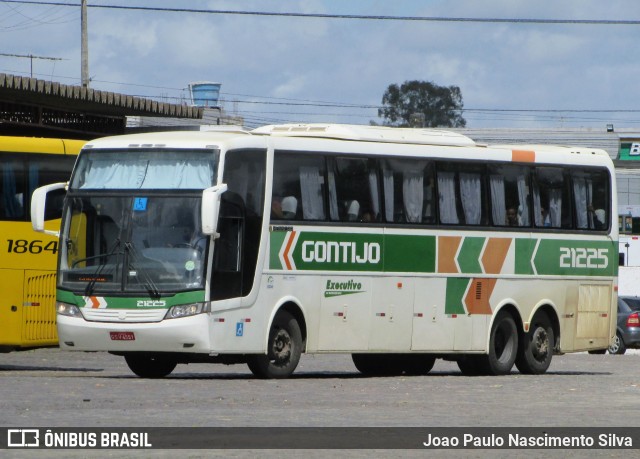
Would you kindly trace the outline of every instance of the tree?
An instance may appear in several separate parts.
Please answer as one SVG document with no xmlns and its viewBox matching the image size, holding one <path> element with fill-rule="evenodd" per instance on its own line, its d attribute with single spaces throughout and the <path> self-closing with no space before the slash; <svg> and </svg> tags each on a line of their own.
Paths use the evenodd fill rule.
<svg viewBox="0 0 640 459">
<path fill-rule="evenodd" d="M 403 127 L 466 127 L 466 120 L 461 116 L 463 105 L 461 92 L 459 86 L 452 86 L 446 87 L 437 85 L 431 82 L 414 80 L 405 82 L 400 86 L 393 84 L 389 85 L 382 98 L 383 107 L 378 110 L 378 117 L 384 117 L 384 125 Z"/>
</svg>

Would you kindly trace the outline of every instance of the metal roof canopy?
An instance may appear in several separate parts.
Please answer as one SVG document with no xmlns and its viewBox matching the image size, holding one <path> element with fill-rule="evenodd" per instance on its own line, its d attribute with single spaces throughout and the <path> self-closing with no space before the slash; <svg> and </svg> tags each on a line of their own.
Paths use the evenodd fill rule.
<svg viewBox="0 0 640 459">
<path fill-rule="evenodd" d="M 153 100 L 116 93 L 90 89 L 43 80 L 0 73 L 0 134 L 15 135 L 51 136 L 84 139 L 90 139 L 107 135 L 124 134 L 127 116 L 149 116 L 198 119 L 202 118 L 203 108 L 158 102 Z"/>
</svg>

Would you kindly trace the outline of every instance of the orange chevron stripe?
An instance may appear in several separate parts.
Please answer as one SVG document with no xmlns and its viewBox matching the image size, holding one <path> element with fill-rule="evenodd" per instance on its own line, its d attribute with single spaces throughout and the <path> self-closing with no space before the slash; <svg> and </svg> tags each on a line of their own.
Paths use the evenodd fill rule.
<svg viewBox="0 0 640 459">
<path fill-rule="evenodd" d="M 457 273 L 459 272 L 455 262 L 455 257 L 463 237 L 455 236 L 440 236 L 438 239 L 438 273 Z"/>
<path fill-rule="evenodd" d="M 289 254 L 293 241 L 295 238 L 296 233 L 295 231 L 291 231 L 291 233 L 285 249 L 283 255 L 283 259 L 284 257 L 285 264 L 288 270 L 292 270 L 292 266 L 289 258 Z"/>
<path fill-rule="evenodd" d="M 497 278 L 489 278 L 481 279 L 473 278 L 470 287 L 464 300 L 468 314 L 483 314 L 490 315 L 492 312 L 489 300 L 497 282 Z"/>
<path fill-rule="evenodd" d="M 511 244 L 512 238 L 489 238 L 486 244 L 481 260 L 485 273 L 490 274 L 500 274 L 508 252 L 509 248 Z"/>
</svg>

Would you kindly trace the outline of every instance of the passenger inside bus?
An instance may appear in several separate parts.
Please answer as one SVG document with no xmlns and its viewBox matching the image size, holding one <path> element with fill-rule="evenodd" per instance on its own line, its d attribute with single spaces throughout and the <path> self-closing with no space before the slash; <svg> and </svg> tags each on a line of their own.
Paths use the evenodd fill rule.
<svg viewBox="0 0 640 459">
<path fill-rule="evenodd" d="M 281 206 L 282 212 L 282 218 L 288 220 L 295 219 L 297 212 L 297 199 L 293 196 L 287 196 L 283 198 Z"/>
<path fill-rule="evenodd" d="M 518 213 L 515 207 L 508 207 L 506 211 L 507 226 L 520 226 L 518 215 Z"/>
<path fill-rule="evenodd" d="M 347 201 L 346 208 L 346 220 L 351 222 L 359 220 L 358 219 L 360 210 L 360 206 L 357 200 L 350 200 L 352 201 Z"/>
</svg>

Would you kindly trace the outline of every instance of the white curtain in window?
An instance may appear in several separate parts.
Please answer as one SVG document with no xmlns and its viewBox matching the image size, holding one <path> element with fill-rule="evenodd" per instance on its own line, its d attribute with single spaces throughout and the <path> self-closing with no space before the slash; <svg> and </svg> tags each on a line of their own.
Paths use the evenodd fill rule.
<svg viewBox="0 0 640 459">
<path fill-rule="evenodd" d="M 439 172 L 437 176 L 439 195 L 439 210 L 441 222 L 445 224 L 458 224 L 459 220 L 457 215 L 456 204 L 455 181 L 455 177 L 453 172 Z"/>
<path fill-rule="evenodd" d="M 131 160 L 125 163 L 115 163 L 109 159 L 93 159 L 86 170 L 83 183 L 80 188 L 87 188 L 91 189 L 100 188 L 139 188 L 144 180 L 146 169 L 148 164 L 148 160 Z"/>
<path fill-rule="evenodd" d="M 383 171 L 383 187 L 384 193 L 385 215 L 385 220 L 388 222 L 393 222 L 394 218 L 394 185 L 393 170 L 384 168 Z"/>
<path fill-rule="evenodd" d="M 422 170 L 405 170 L 403 173 L 403 201 L 406 221 L 412 223 L 419 223 L 422 221 L 423 195 L 424 191 L 423 184 L 424 176 Z"/>
<path fill-rule="evenodd" d="M 576 218 L 577 228 L 585 229 L 589 227 L 588 209 L 588 205 L 590 201 L 588 195 L 588 186 L 585 178 L 579 177 L 573 178 L 573 188 L 575 199 Z"/>
<path fill-rule="evenodd" d="M 302 205 L 303 216 L 304 220 L 324 220 L 325 218 L 322 197 L 322 178 L 318 167 L 314 166 L 300 166 L 299 170 L 301 191 Z"/>
<path fill-rule="evenodd" d="M 535 226 L 539 227 L 544 226 L 544 221 L 543 221 L 541 201 L 540 196 L 539 187 L 536 182 L 533 185 L 533 194 L 534 216 L 534 220 Z"/>
<path fill-rule="evenodd" d="M 211 186 L 213 182 L 213 173 L 210 162 L 205 160 L 201 161 L 195 160 L 183 160 L 178 162 L 172 161 L 154 161 L 149 164 L 146 171 L 146 175 L 140 188 L 147 189 L 161 188 L 164 189 L 203 189 Z"/>
<path fill-rule="evenodd" d="M 329 201 L 330 219 L 333 221 L 339 221 L 339 212 L 337 200 L 337 194 L 335 180 L 335 175 L 333 170 L 329 170 L 328 174 L 329 190 Z"/>
<path fill-rule="evenodd" d="M 504 182 L 504 177 L 500 175 L 490 175 L 490 187 L 491 195 L 492 215 L 493 225 L 506 225 L 506 206 Z"/>
<path fill-rule="evenodd" d="M 376 220 L 379 214 L 379 194 L 377 177 L 376 170 L 371 170 L 369 173 L 370 201 L 371 199 L 371 210 L 373 214 L 371 216 L 374 221 Z"/>
<path fill-rule="evenodd" d="M 179 161 L 151 161 L 144 159 L 136 160 L 132 159 L 125 162 L 116 163 L 109 159 L 93 159 L 85 174 L 84 181 L 79 188 L 86 189 L 104 188 L 121 189 L 203 189 L 211 186 L 213 182 L 213 173 L 210 162 L 193 160 Z"/>
<path fill-rule="evenodd" d="M 587 201 L 588 205 L 592 206 L 593 204 L 593 183 L 591 179 L 587 179 L 586 181 L 587 185 Z M 595 226 L 594 217 L 594 213 L 589 211 L 588 215 L 589 223 L 589 228 L 594 228 Z M 603 223 L 605 222 L 600 222 Z"/>
<path fill-rule="evenodd" d="M 520 225 L 525 226 L 530 226 L 530 221 L 528 205 L 528 190 L 525 175 L 519 175 L 517 179 L 518 194 L 519 200 L 519 209 L 518 209 L 520 221 Z"/>
<path fill-rule="evenodd" d="M 474 225 L 480 224 L 481 216 L 481 183 L 479 174 L 471 173 L 460 173 L 460 185 L 462 205 L 465 217 L 466 223 Z"/>
<path fill-rule="evenodd" d="M 561 227 L 561 218 L 562 196 L 562 190 L 557 188 L 553 189 L 549 189 L 549 214 L 552 227 Z"/>
</svg>

